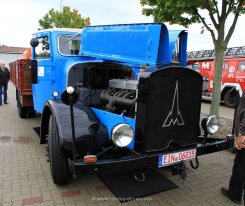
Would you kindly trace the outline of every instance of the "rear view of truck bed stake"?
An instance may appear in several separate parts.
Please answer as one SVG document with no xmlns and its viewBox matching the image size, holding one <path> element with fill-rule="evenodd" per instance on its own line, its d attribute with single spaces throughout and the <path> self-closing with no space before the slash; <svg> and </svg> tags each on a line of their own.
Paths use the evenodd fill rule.
<svg viewBox="0 0 245 206">
<path fill-rule="evenodd" d="M 68 160 L 72 161 L 75 171 L 83 168 L 84 172 L 102 174 L 145 169 L 151 167 L 161 168 L 166 166 L 183 164 L 185 160 L 197 160 L 197 156 L 229 148 L 230 140 L 207 137 L 208 133 L 214 133 L 217 129 L 217 118 L 213 116 L 205 118 L 202 123 L 205 133 L 202 137 L 199 125 L 202 89 L 202 78 L 200 74 L 185 67 L 186 59 L 187 31 L 169 31 L 164 24 L 135 24 L 130 25 L 97 26 L 87 27 L 80 31 L 61 29 L 44 30 L 34 34 L 31 43 L 32 47 L 32 97 L 35 111 L 42 113 L 40 139 L 41 144 L 48 143 L 48 147 L 51 172 L 54 183 L 58 185 L 66 185 L 69 180 L 69 168 Z"/>
</svg>

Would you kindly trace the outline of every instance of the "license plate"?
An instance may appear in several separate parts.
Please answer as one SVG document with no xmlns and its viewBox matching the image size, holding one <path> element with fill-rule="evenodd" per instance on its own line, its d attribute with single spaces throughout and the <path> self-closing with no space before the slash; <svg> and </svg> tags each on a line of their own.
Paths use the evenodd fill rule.
<svg viewBox="0 0 245 206">
<path fill-rule="evenodd" d="M 170 165 L 186 160 L 190 160 L 195 158 L 196 156 L 196 149 L 190 149 L 192 150 L 188 150 L 179 152 L 172 153 L 161 155 L 159 155 L 158 162 L 158 167 L 162 167 Z"/>
</svg>

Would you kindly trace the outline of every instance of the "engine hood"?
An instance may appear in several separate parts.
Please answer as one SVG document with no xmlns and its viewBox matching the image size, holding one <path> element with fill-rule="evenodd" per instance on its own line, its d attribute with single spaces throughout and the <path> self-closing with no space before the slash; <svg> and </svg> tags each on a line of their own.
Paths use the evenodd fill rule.
<svg viewBox="0 0 245 206">
<path fill-rule="evenodd" d="M 152 66 L 158 64 L 162 64 L 166 65 L 170 64 L 172 58 L 173 48 L 174 43 L 170 44 L 169 39 L 169 33 L 167 28 L 164 24 L 159 23 L 155 24 L 143 24 L 121 25 L 97 26 L 85 27 L 82 32 L 81 39 L 80 55 L 87 56 L 96 57 L 106 61 L 116 61 L 131 64 L 144 65 L 148 65 Z M 181 31 L 171 32 L 171 42 L 175 42 L 178 36 Z"/>
</svg>

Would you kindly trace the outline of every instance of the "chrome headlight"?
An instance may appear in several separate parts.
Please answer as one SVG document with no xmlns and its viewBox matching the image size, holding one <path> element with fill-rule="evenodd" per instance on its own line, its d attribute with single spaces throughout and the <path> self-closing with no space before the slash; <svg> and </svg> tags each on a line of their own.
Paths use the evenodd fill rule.
<svg viewBox="0 0 245 206">
<path fill-rule="evenodd" d="M 218 131 L 219 127 L 219 119 L 215 116 L 217 115 L 212 115 L 214 116 L 209 116 L 202 119 L 202 124 L 201 122 L 202 127 L 206 133 L 208 133 L 213 134 Z"/>
<path fill-rule="evenodd" d="M 112 140 L 114 143 L 116 145 L 120 147 L 125 147 L 129 145 L 133 139 L 134 134 L 133 131 L 132 127 L 129 126 L 131 125 L 125 124 L 119 124 L 113 128 L 112 133 Z"/>
</svg>

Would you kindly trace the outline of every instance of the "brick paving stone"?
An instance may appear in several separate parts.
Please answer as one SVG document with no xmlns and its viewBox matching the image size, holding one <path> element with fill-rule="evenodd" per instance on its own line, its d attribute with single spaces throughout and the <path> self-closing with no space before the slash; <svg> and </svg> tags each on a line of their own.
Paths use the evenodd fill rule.
<svg viewBox="0 0 245 206">
<path fill-rule="evenodd" d="M 96 185 L 96 190 L 99 191 L 103 191 L 108 190 L 107 186 L 105 185 L 98 185 L 97 187 Z"/>
<path fill-rule="evenodd" d="M 54 204 L 55 206 L 54 201 L 45 201 L 41 203 L 39 203 L 33 204 L 36 206 L 54 206 Z"/>
<path fill-rule="evenodd" d="M 41 193 L 44 201 L 51 201 L 52 199 L 52 194 L 51 196 L 50 191 L 46 191 Z"/>
<path fill-rule="evenodd" d="M 12 203 L 6 203 L 2 202 L 1 205 L 2 206 L 12 206 Z"/>
<path fill-rule="evenodd" d="M 6 197 L 3 195 L 2 199 L 2 203 L 11 203 L 12 201 L 12 197 Z"/>
<path fill-rule="evenodd" d="M 22 202 L 23 205 L 32 205 L 36 203 L 42 203 L 43 201 L 43 197 L 32 197 L 28 199 L 23 199 Z"/>
<path fill-rule="evenodd" d="M 53 202 L 54 200 L 55 205 L 58 204 L 63 204 L 64 203 L 64 199 L 61 197 L 59 193 L 57 194 L 53 194 L 52 197 Z"/>
<path fill-rule="evenodd" d="M 76 201 L 75 204 L 77 206 L 87 206 L 87 204 L 83 201 Z"/>
<path fill-rule="evenodd" d="M 81 194 L 79 190 L 75 191 L 73 191 L 63 192 L 61 193 L 61 197 L 64 198 L 78 196 L 82 195 Z"/>
<path fill-rule="evenodd" d="M 16 195 L 12 196 L 12 202 L 15 201 L 20 201 L 24 199 L 29 199 L 30 195 Z M 30 199 L 31 199 L 31 198 L 30 197 Z"/>
<path fill-rule="evenodd" d="M 23 206 L 22 201 L 13 201 L 12 204 L 12 206 Z"/>
<path fill-rule="evenodd" d="M 64 204 L 56 204 L 56 206 L 67 206 Z"/>
<path fill-rule="evenodd" d="M 219 162 L 213 162 L 209 164 L 211 167 L 218 167 L 219 168 L 223 166 L 223 164 Z"/>
</svg>

